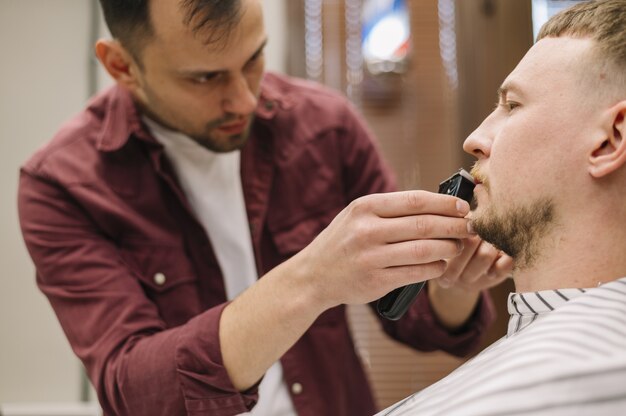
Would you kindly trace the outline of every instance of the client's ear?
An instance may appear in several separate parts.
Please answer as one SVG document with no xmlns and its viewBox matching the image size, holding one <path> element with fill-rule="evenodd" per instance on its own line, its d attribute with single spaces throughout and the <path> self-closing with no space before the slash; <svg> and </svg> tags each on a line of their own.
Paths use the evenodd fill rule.
<svg viewBox="0 0 626 416">
<path fill-rule="evenodd" d="M 608 116 L 604 127 L 603 128 L 606 134 L 602 139 L 597 141 L 589 159 L 590 164 L 589 171 L 592 176 L 598 178 L 603 177 L 617 170 L 626 164 L 626 100 L 618 103 L 608 110 Z"/>
</svg>

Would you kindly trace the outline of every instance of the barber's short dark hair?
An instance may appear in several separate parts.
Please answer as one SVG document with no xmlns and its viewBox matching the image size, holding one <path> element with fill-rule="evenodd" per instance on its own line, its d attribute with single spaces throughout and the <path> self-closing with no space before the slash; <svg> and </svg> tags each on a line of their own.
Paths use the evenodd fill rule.
<svg viewBox="0 0 626 416">
<path fill-rule="evenodd" d="M 155 33 L 151 20 L 149 10 L 149 0 L 100 0 L 100 2 L 106 23 L 113 37 L 120 41 L 129 51 L 135 59 L 139 60 L 141 51 L 145 44 L 151 40 Z M 240 19 L 241 0 L 177 0 L 184 11 L 184 24 L 189 26 L 196 35 L 203 36 L 206 44 L 221 42 L 226 38 L 232 28 Z"/>
</svg>

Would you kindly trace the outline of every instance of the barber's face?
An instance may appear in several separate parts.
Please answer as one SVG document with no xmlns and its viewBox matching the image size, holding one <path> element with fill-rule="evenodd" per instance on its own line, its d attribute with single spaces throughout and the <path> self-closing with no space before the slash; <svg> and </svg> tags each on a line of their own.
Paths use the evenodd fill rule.
<svg viewBox="0 0 626 416">
<path fill-rule="evenodd" d="M 257 103 L 260 82 L 264 71 L 263 49 L 266 39 L 260 0 L 243 0 L 240 20 L 227 35 L 225 43 L 205 44 L 207 33 L 201 31 L 195 35 L 183 22 L 183 13 L 179 8 L 180 1 L 165 1 L 151 2 L 151 17 L 155 35 L 141 51 L 142 66 L 138 71 L 138 86 L 133 93 L 147 114 L 165 126 L 188 135 L 201 145 L 213 151 L 226 152 L 240 148 L 245 144 Z"/>
<path fill-rule="evenodd" d="M 583 67 L 592 41 L 572 38 L 546 38 L 534 45 L 502 85 L 496 108 L 465 141 L 464 150 L 478 158 L 473 172 L 480 183 L 474 191 L 477 205 L 473 218 L 479 234 L 515 258 L 517 268 L 532 264 L 539 240 L 560 222 L 561 207 L 585 203 L 576 199 L 577 187 L 587 170 L 581 168 L 588 156 L 584 150 L 582 137 L 591 133 L 586 122 L 593 115 L 593 105 L 589 105 L 589 91 L 585 84 Z"/>
</svg>

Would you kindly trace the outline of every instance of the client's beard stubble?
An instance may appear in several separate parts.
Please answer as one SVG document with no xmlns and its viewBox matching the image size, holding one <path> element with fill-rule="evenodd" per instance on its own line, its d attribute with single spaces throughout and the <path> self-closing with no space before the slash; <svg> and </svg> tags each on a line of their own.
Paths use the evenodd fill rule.
<svg viewBox="0 0 626 416">
<path fill-rule="evenodd" d="M 540 248 L 543 238 L 552 230 L 555 223 L 555 207 L 552 199 L 545 197 L 524 206 L 519 205 L 511 207 L 504 212 L 497 212 L 496 208 L 492 205 L 488 207 L 479 215 L 474 215 L 472 221 L 473 228 L 482 239 L 490 243 L 510 256 L 514 259 L 515 269 L 520 270 L 529 268 L 534 264 L 540 254 Z M 489 184 L 487 178 L 483 176 L 475 166 L 470 174 L 484 183 L 485 189 L 489 194 Z M 475 198 L 471 205 L 476 206 Z"/>
<path fill-rule="evenodd" d="M 540 248 L 542 240 L 550 231 L 555 223 L 555 211 L 553 202 L 549 199 L 545 198 L 536 201 L 526 206 L 516 206 L 503 213 L 499 213 L 492 207 L 487 208 L 480 216 L 475 216 L 472 222 L 474 229 L 482 239 L 490 243 L 510 256 L 514 259 L 515 269 L 520 270 L 529 268 L 534 264 L 540 254 Z"/>
</svg>

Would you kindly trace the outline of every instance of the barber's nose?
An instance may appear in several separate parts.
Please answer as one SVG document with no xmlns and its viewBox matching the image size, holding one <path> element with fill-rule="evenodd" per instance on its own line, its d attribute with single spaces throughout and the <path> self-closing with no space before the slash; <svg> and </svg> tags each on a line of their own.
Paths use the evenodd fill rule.
<svg viewBox="0 0 626 416">
<path fill-rule="evenodd" d="M 251 88 L 246 77 L 242 75 L 232 77 L 226 89 L 222 104 L 223 110 L 226 113 L 242 115 L 250 114 L 254 112 L 257 106 L 258 101 L 255 92 L 251 90 Z"/>
</svg>

